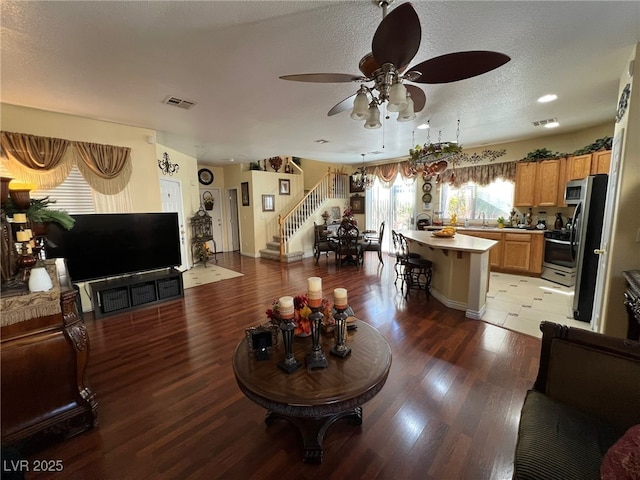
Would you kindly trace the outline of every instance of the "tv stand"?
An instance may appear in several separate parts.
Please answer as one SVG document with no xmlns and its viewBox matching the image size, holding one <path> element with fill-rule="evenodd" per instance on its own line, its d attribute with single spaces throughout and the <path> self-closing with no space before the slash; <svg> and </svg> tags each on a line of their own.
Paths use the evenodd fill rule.
<svg viewBox="0 0 640 480">
<path fill-rule="evenodd" d="M 182 273 L 174 268 L 139 274 L 134 274 L 119 278 L 93 282 L 89 284 L 91 288 L 91 298 L 95 319 L 124 312 L 140 307 L 183 297 L 184 293 L 183 288 Z"/>
</svg>

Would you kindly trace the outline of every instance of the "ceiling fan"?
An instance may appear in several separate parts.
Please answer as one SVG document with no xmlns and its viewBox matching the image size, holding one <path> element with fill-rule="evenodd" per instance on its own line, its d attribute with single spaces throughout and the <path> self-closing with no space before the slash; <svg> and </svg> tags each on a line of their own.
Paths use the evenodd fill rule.
<svg viewBox="0 0 640 480">
<path fill-rule="evenodd" d="M 356 120 L 365 120 L 365 128 L 377 128 L 381 126 L 378 105 L 388 102 L 387 111 L 398 112 L 398 121 L 409 121 L 415 119 L 415 112 L 419 112 L 425 107 L 426 99 L 424 91 L 415 85 L 403 85 L 405 81 L 428 84 L 450 83 L 486 73 L 501 66 L 510 61 L 510 57 L 501 53 L 489 51 L 464 51 L 451 53 L 429 59 L 411 67 L 407 68 L 420 47 L 421 37 L 421 25 L 416 12 L 411 3 L 402 4 L 387 15 L 387 8 L 394 0 L 371 0 L 383 9 L 383 18 L 374 35 L 372 42 L 372 52 L 364 56 L 359 63 L 359 69 L 363 76 L 339 73 L 313 73 L 280 76 L 285 80 L 318 83 L 337 83 L 360 82 L 361 86 L 357 92 L 341 101 L 329 110 L 328 117 L 353 107 L 350 117 Z M 367 82 L 373 82 L 373 86 L 366 86 Z"/>
</svg>

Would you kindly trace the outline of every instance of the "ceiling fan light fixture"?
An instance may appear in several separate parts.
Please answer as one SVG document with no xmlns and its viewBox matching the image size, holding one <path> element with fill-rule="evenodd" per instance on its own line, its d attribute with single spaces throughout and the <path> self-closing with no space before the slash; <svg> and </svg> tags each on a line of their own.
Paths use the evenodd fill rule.
<svg viewBox="0 0 640 480">
<path fill-rule="evenodd" d="M 377 106 L 372 102 L 370 106 L 369 106 L 367 119 L 364 125 L 365 129 L 376 129 L 381 127 L 380 116 L 380 112 Z"/>
<path fill-rule="evenodd" d="M 364 92 L 360 91 L 356 96 L 354 102 L 353 109 L 351 113 L 351 118 L 355 120 L 363 120 L 367 119 L 368 115 L 368 111 L 369 105 L 368 98 Z"/>
<path fill-rule="evenodd" d="M 396 82 L 390 87 L 389 94 L 389 98 L 388 102 L 387 111 L 395 112 L 399 112 L 405 109 L 407 105 L 407 91 L 405 86 L 401 82 Z"/>
<path fill-rule="evenodd" d="M 416 115 L 414 111 L 414 102 L 409 95 L 407 98 L 407 107 L 403 110 L 399 112 L 397 120 L 399 122 L 407 122 L 415 119 Z"/>
</svg>

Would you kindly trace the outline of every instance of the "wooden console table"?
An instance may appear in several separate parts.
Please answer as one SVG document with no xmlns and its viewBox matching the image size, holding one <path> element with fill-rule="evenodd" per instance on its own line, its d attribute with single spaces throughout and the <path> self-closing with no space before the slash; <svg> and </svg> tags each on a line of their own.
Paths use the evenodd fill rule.
<svg viewBox="0 0 640 480">
<path fill-rule="evenodd" d="M 290 375 L 285 373 L 276 366 L 283 357 L 283 349 L 271 351 L 270 359 L 259 361 L 250 353 L 245 339 L 239 343 L 233 355 L 233 368 L 239 387 L 248 398 L 268 410 L 265 421 L 268 425 L 278 418 L 285 419 L 297 427 L 302 437 L 304 449 L 303 461 L 309 463 L 322 463 L 322 440 L 328 428 L 337 420 L 345 417 L 358 426 L 362 421 L 362 405 L 373 398 L 383 387 L 390 369 L 392 358 L 389 344 L 375 328 L 362 321 L 356 321 L 357 329 L 348 332 L 347 345 L 353 350 L 345 360 L 328 354 L 335 342 L 332 334 L 320 336 L 322 347 L 328 361 L 328 368 L 309 371 L 304 366 L 305 355 L 311 350 L 311 338 L 294 338 L 294 354 L 304 365 Z"/>
<path fill-rule="evenodd" d="M 0 353 L 2 367 L 1 376 L 1 436 L 3 446 L 14 445 L 27 450 L 31 441 L 44 437 L 67 438 L 97 425 L 97 401 L 86 380 L 86 368 L 89 355 L 89 340 L 84 323 L 78 318 L 76 298 L 77 293 L 71 285 L 63 259 L 47 260 L 47 266 L 54 285 L 51 291 L 41 294 L 26 294 L 2 299 L 2 319 Z"/>
</svg>

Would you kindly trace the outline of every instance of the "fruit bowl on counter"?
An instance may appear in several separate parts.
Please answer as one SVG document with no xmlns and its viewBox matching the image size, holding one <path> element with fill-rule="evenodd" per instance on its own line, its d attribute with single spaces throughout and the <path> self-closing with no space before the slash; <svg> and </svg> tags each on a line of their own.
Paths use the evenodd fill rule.
<svg viewBox="0 0 640 480">
<path fill-rule="evenodd" d="M 433 230 L 432 235 L 439 238 L 450 238 L 454 236 L 457 230 L 453 227 L 445 227 L 441 230 L 434 231 Z"/>
</svg>

